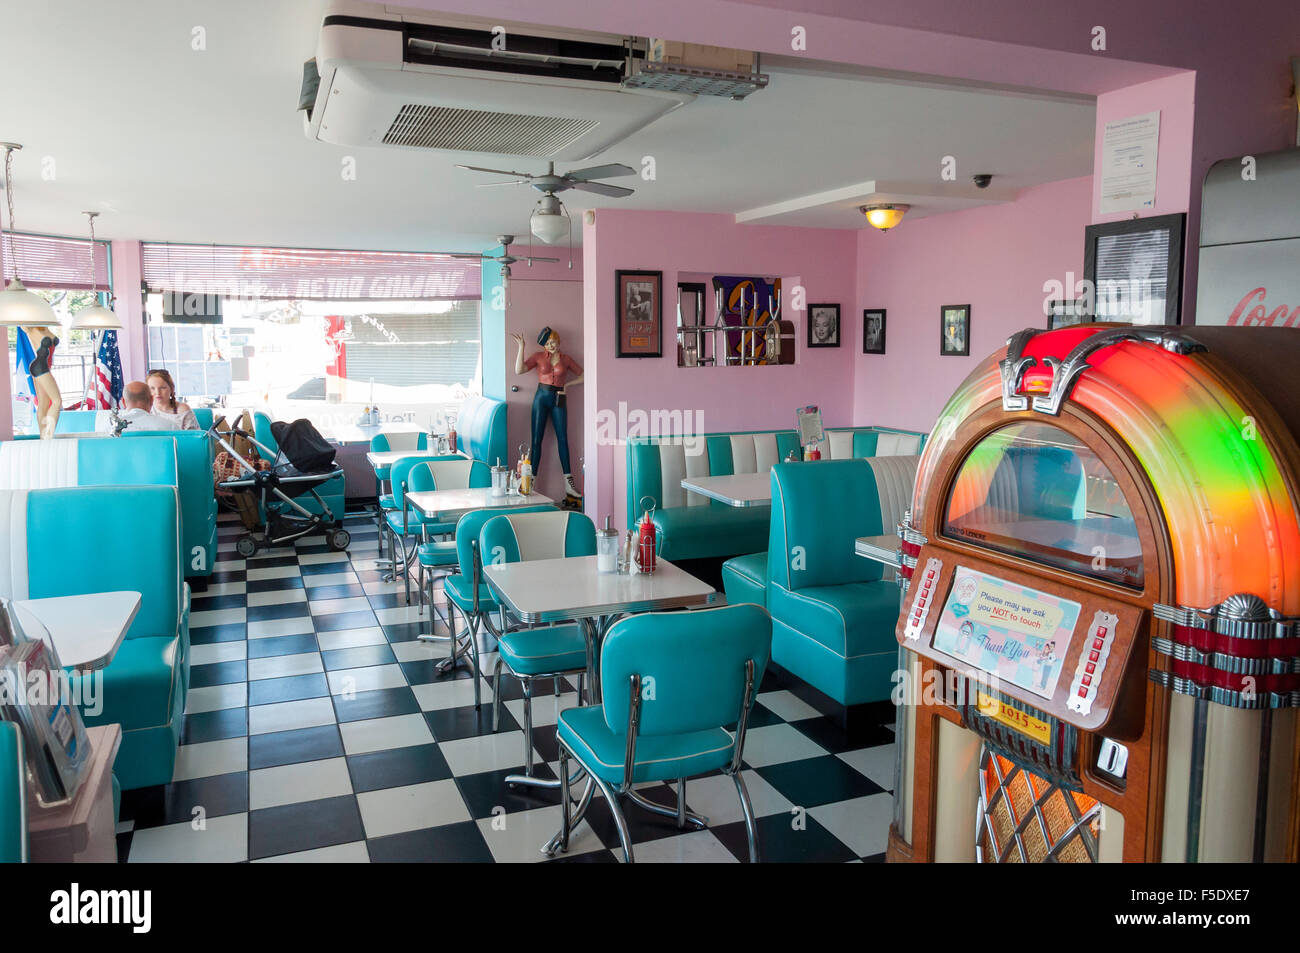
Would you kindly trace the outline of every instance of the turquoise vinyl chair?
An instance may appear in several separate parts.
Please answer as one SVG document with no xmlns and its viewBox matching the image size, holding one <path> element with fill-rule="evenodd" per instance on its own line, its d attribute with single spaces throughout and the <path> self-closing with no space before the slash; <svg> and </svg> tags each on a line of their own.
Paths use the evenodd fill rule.
<svg viewBox="0 0 1300 953">
<path fill-rule="evenodd" d="M 416 452 L 427 451 L 428 435 L 422 432 L 379 433 L 370 440 L 370 448 L 371 452 L 385 452 L 409 450 Z M 384 490 L 384 483 L 390 480 L 391 465 L 379 467 L 375 467 L 377 508 L 376 516 L 377 526 L 380 532 L 379 541 L 379 551 L 382 556 L 385 511 L 397 508 L 391 493 Z"/>
<path fill-rule="evenodd" d="M 457 563 L 454 537 L 431 541 L 430 536 L 451 537 L 455 530 L 456 522 L 442 522 L 421 516 L 405 498 L 405 493 L 453 489 L 490 487 L 491 471 L 485 464 L 461 456 L 447 457 L 443 456 L 418 461 L 411 466 L 406 477 L 401 507 L 401 523 L 404 529 L 413 526 L 418 529 L 420 540 L 415 546 L 412 557 L 419 572 L 418 587 L 421 612 L 424 604 L 426 576 L 430 587 L 429 600 L 432 607 L 432 581 L 438 570 L 450 571 Z M 409 561 L 407 567 L 407 600 L 409 604 Z M 396 522 L 394 515 L 390 514 L 390 523 Z M 409 461 L 405 458 L 398 463 L 404 464 Z"/>
<path fill-rule="evenodd" d="M 623 618 L 610 628 L 600 653 L 601 704 L 562 710 L 558 722 L 562 823 L 560 834 L 543 849 L 549 854 L 567 849 L 569 834 L 587 808 L 595 782 L 614 816 L 627 863 L 634 860 L 627 823 L 617 801 L 621 795 L 653 813 L 676 817 L 679 826 L 707 827 L 707 820 L 686 810 L 686 779 L 719 770 L 733 778 L 744 812 L 751 863 L 759 859 L 756 818 L 740 772 L 748 717 L 770 655 L 772 631 L 769 615 L 760 605 L 742 604 L 684 612 L 650 613 Z M 635 783 L 676 779 L 678 802 L 675 810 L 644 799 L 632 788 Z M 572 818 L 568 758 L 574 758 L 590 778 Z"/>
<path fill-rule="evenodd" d="M 485 627 L 495 636 L 496 632 L 491 623 L 491 615 L 499 611 L 500 606 L 489 588 L 481 579 L 480 534 L 484 523 L 503 514 L 500 509 L 485 508 L 464 514 L 458 521 L 454 534 L 457 558 L 457 571 L 444 579 L 444 590 L 448 603 L 448 622 L 452 647 L 448 658 L 438 665 L 440 671 L 450 670 L 456 663 L 462 650 L 461 639 L 457 637 L 456 610 L 465 617 L 467 631 L 464 651 L 471 655 L 475 678 L 475 708 L 481 705 L 481 690 L 478 667 L 478 630 Z M 522 506 L 511 510 L 514 515 L 542 512 L 555 512 L 556 508 L 548 503 L 532 506 Z"/>
<path fill-rule="evenodd" d="M 533 778 L 532 698 L 534 681 L 541 678 L 557 679 L 563 676 L 578 676 L 580 696 L 587 663 L 585 635 L 576 622 L 534 627 L 505 627 L 497 634 L 498 654 L 493 675 L 493 731 L 498 730 L 500 714 L 500 681 L 503 667 L 523 684 L 525 759 L 524 777 L 508 776 L 507 784 L 527 784 L 544 787 L 556 787 L 560 783 Z M 595 556 L 595 526 L 585 514 L 558 510 L 546 513 L 496 515 L 485 523 L 480 533 L 480 553 L 486 562 L 497 565 L 542 559 Z"/>
<path fill-rule="evenodd" d="M 427 538 L 430 533 L 450 533 L 454 527 L 450 524 L 436 524 L 424 518 L 408 504 L 404 495 L 410 490 L 420 488 L 427 489 L 431 486 L 422 483 L 417 487 L 410 485 L 410 474 L 426 463 L 434 462 L 464 465 L 469 463 L 465 458 L 415 454 L 410 457 L 402 457 L 391 466 L 390 478 L 394 508 L 384 512 L 384 530 L 390 538 L 393 558 L 393 579 L 401 571 L 406 584 L 406 597 L 409 604 L 409 568 L 415 557 L 415 547 L 418 540 Z M 490 481 L 490 470 L 487 477 Z"/>
<path fill-rule="evenodd" d="M 0 863 L 22 863 L 28 860 L 25 757 L 23 738 L 16 723 L 0 721 Z"/>
</svg>

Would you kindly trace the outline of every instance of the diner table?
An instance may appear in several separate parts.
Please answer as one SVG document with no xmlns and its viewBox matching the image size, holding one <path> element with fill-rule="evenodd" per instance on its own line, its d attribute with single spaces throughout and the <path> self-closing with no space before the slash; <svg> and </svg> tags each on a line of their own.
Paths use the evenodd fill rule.
<svg viewBox="0 0 1300 953">
<path fill-rule="evenodd" d="M 101 593 L 52 597 L 30 600 L 13 600 L 14 611 L 29 638 L 39 637 L 54 649 L 62 666 L 87 672 L 105 668 L 116 654 L 140 607 L 141 593 L 133 591 L 113 591 Z"/>
<path fill-rule="evenodd" d="M 599 656 L 601 643 L 612 624 L 625 614 L 707 605 L 716 593 L 712 587 L 664 559 L 658 559 L 653 574 L 599 573 L 595 556 L 584 556 L 484 565 L 484 579 L 504 608 L 522 622 L 532 624 L 577 621 L 581 627 L 586 641 L 588 703 L 599 704 L 601 699 Z M 581 821 L 592 798 L 594 784 L 589 777 L 572 819 L 574 828 Z M 562 834 L 558 831 L 540 848 L 545 855 L 554 856 Z M 667 814 L 669 810 L 631 794 L 645 808 Z M 537 784 L 535 779 L 512 775 L 506 782 Z M 581 777 L 580 769 L 570 783 Z M 557 782 L 540 786 L 559 786 Z"/>
<path fill-rule="evenodd" d="M 552 504 L 555 500 L 543 494 L 535 493 L 525 495 L 516 493 L 493 497 L 491 487 L 407 492 L 404 496 L 423 518 L 445 522 L 455 520 L 470 512 L 483 509 L 499 509 L 506 510 L 517 507 Z M 458 655 L 454 645 L 451 654 L 438 665 L 438 671 L 446 671 L 455 666 Z M 432 630 L 428 633 L 422 633 L 417 638 L 421 641 L 441 641 Z M 431 623 L 433 610 L 431 605 Z"/>
<path fill-rule="evenodd" d="M 771 493 L 770 472 L 691 477 L 683 478 L 680 483 L 682 488 L 734 507 L 771 506 Z"/>
</svg>

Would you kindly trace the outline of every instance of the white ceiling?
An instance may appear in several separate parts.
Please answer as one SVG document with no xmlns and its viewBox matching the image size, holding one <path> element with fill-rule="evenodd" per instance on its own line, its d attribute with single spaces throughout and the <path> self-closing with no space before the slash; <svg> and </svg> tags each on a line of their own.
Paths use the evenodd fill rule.
<svg viewBox="0 0 1300 953">
<path fill-rule="evenodd" d="M 303 61 L 314 55 L 324 0 L 41 0 L 4 0 L 1 137 L 26 146 L 15 158 L 17 221 L 21 230 L 83 234 L 85 209 L 100 210 L 97 232 L 101 237 L 292 246 L 444 251 L 487 248 L 502 231 L 523 235 L 536 193 L 525 187 L 475 189 L 485 178 L 454 168 L 455 162 L 541 171 L 543 162 L 519 157 L 340 147 L 307 140 L 296 107 Z M 572 211 L 604 206 L 731 213 L 761 223 L 863 227 L 854 207 L 873 191 L 915 202 L 914 218 L 1007 198 L 1023 187 L 1092 173 L 1095 108 L 1091 102 L 898 78 L 809 71 L 782 63 L 768 68 L 771 85 L 743 102 L 700 98 L 586 164 L 622 161 L 637 168 L 645 155 L 656 157 L 656 181 L 614 180 L 638 190 L 623 201 L 570 191 L 561 196 Z M 994 172 L 994 189 L 978 194 L 967 185 L 975 172 Z M 958 183 L 940 183 L 940 163 L 946 154 L 956 157 Z M 343 156 L 356 155 L 357 180 L 342 179 Z M 195 26 L 206 30 L 206 51 L 190 48 Z"/>
</svg>

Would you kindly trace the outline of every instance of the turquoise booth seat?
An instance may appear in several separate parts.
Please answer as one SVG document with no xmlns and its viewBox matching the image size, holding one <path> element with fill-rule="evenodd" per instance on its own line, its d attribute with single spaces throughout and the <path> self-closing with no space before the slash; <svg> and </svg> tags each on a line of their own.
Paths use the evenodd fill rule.
<svg viewBox="0 0 1300 953">
<path fill-rule="evenodd" d="M 215 417 L 215 412 L 213 408 L 192 408 L 195 417 L 200 429 L 204 431 L 211 429 L 213 425 Z"/>
<path fill-rule="evenodd" d="M 773 503 L 767 564 L 766 604 L 773 621 L 772 661 L 845 706 L 889 698 L 898 658 L 894 632 L 901 597 L 896 582 L 877 563 L 855 555 L 856 538 L 893 532 L 911 493 L 918 457 L 778 464 L 771 474 Z"/>
<path fill-rule="evenodd" d="M 491 466 L 499 461 L 504 465 L 509 464 L 508 450 L 506 402 L 473 394 L 464 400 L 458 409 L 456 425 L 459 451 L 473 459 L 481 461 Z"/>
<path fill-rule="evenodd" d="M 189 646 L 189 600 L 179 561 L 176 490 L 161 486 L 103 486 L 0 492 L 0 517 L 11 540 L 10 559 L 26 563 L 0 584 L 11 588 L 4 596 L 32 599 L 125 590 L 141 592 L 141 606 L 116 655 L 103 672 L 73 677 L 82 698 L 93 704 L 82 704 L 87 725 L 121 724 L 123 736 L 113 770 L 124 790 L 171 782 L 188 684 Z M 15 589 L 25 582 L 25 593 Z"/>
<path fill-rule="evenodd" d="M 22 863 L 28 860 L 25 756 L 23 739 L 17 724 L 0 720 L 0 863 Z"/>
<path fill-rule="evenodd" d="M 48 441 L 24 440 L 0 443 L 0 489 L 33 489 L 75 486 L 133 485 L 174 485 L 179 491 L 181 535 L 178 545 L 181 551 L 185 576 L 210 576 L 217 552 L 217 511 L 212 482 L 213 447 L 209 438 L 201 431 L 127 431 L 120 438 L 100 437 Z"/>
<path fill-rule="evenodd" d="M 345 478 L 341 470 L 332 477 L 314 489 L 331 511 L 335 520 L 342 523 L 345 513 Z M 270 459 L 271 463 L 280 450 L 271 430 L 272 419 L 262 411 L 254 413 L 254 438 L 270 450 Z M 322 506 L 308 493 L 304 493 L 295 498 L 296 502 L 311 513 L 322 513 Z M 259 447 L 259 455 L 263 451 Z"/>
<path fill-rule="evenodd" d="M 639 437 L 628 440 L 626 474 L 628 522 L 641 516 L 640 500 L 649 495 L 658 507 L 654 514 L 660 556 L 672 560 L 728 557 L 759 552 L 766 547 L 771 510 L 766 506 L 732 507 L 681 488 L 682 478 L 768 472 L 772 466 L 801 449 L 795 430 L 720 433 L 685 437 Z M 920 434 L 875 427 L 828 429 L 823 457 L 829 459 L 919 454 L 925 438 Z"/>
</svg>

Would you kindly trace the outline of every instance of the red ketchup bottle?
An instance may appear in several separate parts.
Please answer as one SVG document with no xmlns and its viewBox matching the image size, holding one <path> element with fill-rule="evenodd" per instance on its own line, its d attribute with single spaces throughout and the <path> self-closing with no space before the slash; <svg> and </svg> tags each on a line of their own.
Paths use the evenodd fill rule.
<svg viewBox="0 0 1300 953">
<path fill-rule="evenodd" d="M 640 569 L 641 573 L 653 573 L 656 566 L 656 528 L 652 520 L 653 505 L 645 510 L 643 519 L 639 525 L 638 550 Z"/>
</svg>

